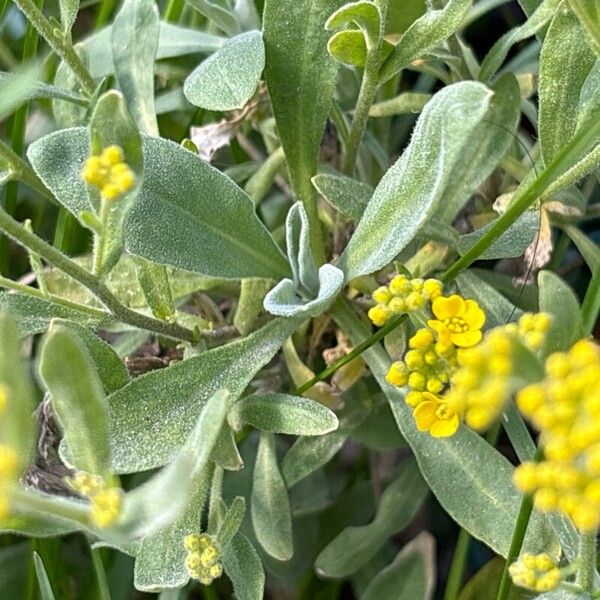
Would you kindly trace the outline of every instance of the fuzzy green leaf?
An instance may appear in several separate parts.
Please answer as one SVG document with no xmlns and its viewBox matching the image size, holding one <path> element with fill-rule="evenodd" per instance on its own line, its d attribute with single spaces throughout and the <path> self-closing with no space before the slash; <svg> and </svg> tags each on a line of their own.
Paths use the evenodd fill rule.
<svg viewBox="0 0 600 600">
<path fill-rule="evenodd" d="M 231 39 L 227 43 L 199 65 L 186 79 L 183 90 L 185 96 L 193 105 L 210 110 L 225 111 L 241 108 L 251 99 L 258 86 L 265 63 L 265 54 L 261 31 L 251 31 L 239 35 Z"/>
<path fill-rule="evenodd" d="M 595 57 L 586 42 L 586 36 L 577 18 L 566 6 L 566 2 L 562 2 L 555 15 L 545 36 L 540 55 L 539 102 L 539 133 L 542 156 L 546 165 L 550 164 L 556 155 L 572 138 L 577 126 L 579 100 L 582 87 L 595 62 Z"/>
<path fill-rule="evenodd" d="M 312 178 L 313 185 L 322 196 L 337 210 L 345 216 L 354 219 L 360 219 L 373 193 L 373 187 L 342 175 L 326 174 L 318 174 Z"/>
<path fill-rule="evenodd" d="M 597 0 L 568 0 L 568 4 L 571 9 L 576 15 L 584 29 L 587 35 L 590 46 L 595 52 L 597 56 L 600 56 L 600 2 Z"/>
<path fill-rule="evenodd" d="M 326 407 L 311 399 L 285 394 L 275 393 L 261 396 L 255 395 L 246 397 L 237 402 L 230 413 L 229 419 L 234 429 L 239 430 L 245 425 L 250 425 L 260 430 L 291 435 L 321 435 L 337 430 L 338 420 L 334 413 Z"/>
<path fill-rule="evenodd" d="M 246 503 L 244 498 L 238 495 L 233 501 L 231 505 L 223 517 L 217 533 L 217 542 L 221 547 L 225 547 L 234 537 L 238 533 L 244 517 L 246 509 Z"/>
<path fill-rule="evenodd" d="M 69 34 L 77 17 L 79 9 L 79 0 L 59 0 L 59 4 L 61 23 L 63 27 L 63 31 L 65 34 Z"/>
<path fill-rule="evenodd" d="M 526 22 L 504 34 L 494 45 L 490 50 L 482 63 L 479 74 L 479 79 L 484 82 L 491 79 L 502 64 L 513 45 L 534 35 L 544 27 L 552 17 L 555 11 L 558 0 L 544 0 L 529 17 Z"/>
<path fill-rule="evenodd" d="M 433 212 L 446 190 L 450 174 L 465 148 L 471 143 L 471 134 L 485 115 L 492 97 L 491 91 L 481 84 L 473 82 L 462 82 L 447 87 L 436 94 L 422 112 L 413 133 L 411 142 L 401 157 L 386 173 L 377 187 L 354 234 L 340 259 L 339 265 L 349 279 L 373 272 L 390 262 L 413 238 L 418 230 Z"/>
<path fill-rule="evenodd" d="M 292 280 L 285 278 L 267 294 L 264 301 L 264 306 L 267 311 L 274 315 L 289 317 L 303 315 L 317 316 L 325 311 L 332 303 L 344 285 L 344 272 L 329 263 L 320 267 L 318 274 L 319 286 L 317 296 L 305 298 L 299 295 L 298 288 Z"/>
<path fill-rule="evenodd" d="M 158 127 L 154 105 L 154 64 L 159 42 L 159 16 L 157 7 L 153 0 L 126 0 L 117 14 L 112 27 L 112 51 L 116 77 L 133 117 L 141 131 L 150 135 L 158 136 Z"/>
<path fill-rule="evenodd" d="M 68 320 L 57 319 L 53 323 L 53 328 L 58 327 L 69 330 L 82 342 L 91 358 L 104 389 L 104 391 L 107 395 L 118 390 L 128 383 L 130 379 L 127 369 L 122 361 L 109 344 L 104 341 L 88 328 L 82 326 L 75 322 Z"/>
<path fill-rule="evenodd" d="M 440 44 L 458 29 L 471 6 L 473 0 L 450 0 L 442 10 L 432 10 L 428 11 L 414 22 L 403 35 L 393 51 L 384 63 L 380 72 L 380 77 L 383 82 L 390 79 L 400 71 L 405 68 L 414 60 L 422 56 L 429 50 Z"/>
<path fill-rule="evenodd" d="M 13 316 L 1 311 L 0 316 L 0 388 L 4 396 L 5 404 L 0 422 L 0 443 L 11 447 L 18 453 L 19 459 L 18 472 L 22 471 L 29 462 L 33 450 L 34 440 L 34 429 L 31 417 L 34 407 L 34 397 L 31 382 L 23 360 L 21 338 L 18 328 Z"/>
<path fill-rule="evenodd" d="M 48 390 L 52 396 L 52 405 L 61 425 L 73 465 L 79 470 L 105 477 L 111 475 L 111 456 L 110 452 L 108 407 L 104 394 L 102 383 L 85 345 L 78 337 L 74 330 L 59 323 L 53 323 L 46 338 L 42 349 L 39 368 L 40 374 Z"/>
<path fill-rule="evenodd" d="M 14 293 L 0 292 L 0 310 L 8 311 L 17 318 L 23 335 L 30 335 L 46 331 L 51 320 L 55 318 L 67 319 L 73 322 L 91 326 L 108 326 L 115 322 L 107 314 L 101 311 L 88 311 L 84 308 L 80 309 L 76 305 L 58 304 L 46 299 L 18 292 Z"/>
<path fill-rule="evenodd" d="M 343 0 L 266 0 L 263 17 L 266 58 L 265 76 L 295 195 L 306 205 L 312 202 L 314 192 L 310 180 L 316 173 L 320 144 L 331 104 L 338 66 L 326 51 L 329 35 L 324 26 L 328 17 L 343 4 Z M 316 221 L 316 215 L 309 214 L 310 222 Z"/>
<path fill-rule="evenodd" d="M 291 447 L 284 456 L 282 463 L 282 472 L 286 483 L 289 488 L 329 462 L 340 450 L 348 438 L 347 434 L 336 431 L 323 436 L 307 437 L 300 437 Z"/>
<path fill-rule="evenodd" d="M 87 107 L 87 102 L 83 105 L 76 104 L 63 98 L 56 96 L 52 102 L 52 110 L 58 126 L 62 128 L 84 125 L 86 123 Z M 75 94 L 80 92 L 80 84 L 70 67 L 63 60 L 58 65 L 54 79 L 55 87 L 61 89 L 67 94 Z M 74 47 L 75 52 L 85 66 L 88 66 L 89 60 L 88 54 L 85 46 L 77 43 Z"/>
<path fill-rule="evenodd" d="M 516 128 L 520 118 L 521 101 L 518 82 L 512 74 L 505 74 L 490 87 L 493 92 L 486 114 L 476 126 L 470 137 L 470 142 L 463 147 L 450 175 L 449 180 L 446 185 L 443 198 L 440 202 L 436 217 L 444 223 L 451 223 L 475 191 L 492 173 L 514 140 Z"/>
<path fill-rule="evenodd" d="M 276 319 L 246 338 L 208 351 L 187 360 L 171 365 L 168 369 L 151 372 L 136 379 L 109 397 L 111 412 L 111 437 L 115 470 L 122 473 L 140 471 L 160 466 L 169 461 L 184 442 L 200 412 L 207 401 L 218 388 L 225 388 L 231 393 L 231 402 L 240 395 L 256 373 L 268 363 L 287 337 L 298 327 L 300 319 Z"/>
<path fill-rule="evenodd" d="M 363 32 L 367 41 L 369 48 L 373 48 L 377 43 L 380 35 L 381 17 L 378 6 L 372 2 L 365 0 L 360 0 L 355 2 L 351 2 L 345 5 L 336 11 L 330 16 L 325 25 L 326 29 L 331 30 L 336 29 L 349 23 L 355 23 Z"/>
<path fill-rule="evenodd" d="M 264 597 L 265 575 L 261 561 L 254 548 L 242 533 L 238 533 L 231 542 L 223 550 L 223 558 L 224 570 L 232 582 L 235 596 L 239 600 L 256 600 Z"/>
<path fill-rule="evenodd" d="M 158 45 L 156 59 L 172 58 L 196 53 L 209 54 L 221 47 L 226 40 L 225 38 L 193 29 L 186 28 L 167 23 L 160 22 Z M 113 74 L 115 70 L 112 54 L 112 25 L 92 35 L 85 40 L 84 44 L 90 56 L 90 72 L 94 78 L 100 78 Z"/>
<path fill-rule="evenodd" d="M 286 486 L 278 466 L 275 450 L 275 435 L 270 433 L 261 433 L 259 447 L 254 468 L 251 502 L 251 515 L 255 534 L 260 544 L 268 554 L 281 561 L 289 560 L 293 554 L 292 524 L 290 503 Z"/>
<path fill-rule="evenodd" d="M 361 31 L 355 30 L 344 30 L 335 33 L 329 40 L 327 45 L 327 49 L 330 55 L 342 64 L 363 68 L 365 67 L 368 51 L 364 35 Z"/>
<path fill-rule="evenodd" d="M 229 36 L 236 36 L 240 31 L 240 25 L 231 11 L 210 0 L 186 0 L 186 2 L 215 24 Z"/>
<path fill-rule="evenodd" d="M 289 274 L 289 267 L 283 255 L 255 213 L 252 201 L 231 179 L 203 161 L 196 155 L 167 140 L 144 136 L 144 181 L 135 205 L 131 211 L 126 228 L 126 246 L 129 251 L 148 259 L 204 274 L 227 278 L 259 276 L 278 279 Z M 80 177 L 83 162 L 89 151 L 87 134 L 84 129 L 75 128 L 57 132 L 40 139 L 29 147 L 28 155 L 36 172 L 63 205 L 77 217 L 85 210 L 91 210 L 90 202 L 86 201 L 85 186 Z M 217 211 L 213 201 L 216 197 L 220 203 Z"/>
<path fill-rule="evenodd" d="M 392 597 L 396 600 L 431 600 L 435 584 L 435 540 L 430 534 L 423 532 L 410 542 L 399 552 L 394 561 L 378 573 L 373 579 L 360 597 L 360 600 L 378 600 Z"/>
<path fill-rule="evenodd" d="M 312 294 L 317 294 L 319 289 L 318 273 L 316 263 L 310 245 L 310 225 L 305 211 L 301 203 L 297 202 L 289 209 L 286 221 L 286 237 L 288 258 L 292 271 L 294 283 L 297 289 L 303 289 Z"/>
<path fill-rule="evenodd" d="M 359 527 L 349 527 L 345 529 L 323 549 L 317 558 L 315 566 L 318 572 L 327 577 L 342 578 L 354 573 L 377 553 L 389 537 L 403 529 L 408 525 L 421 505 L 427 493 L 428 489 L 420 474 L 415 461 L 402 466 L 399 476 L 386 488 L 381 497 L 374 520 L 367 525 Z"/>
</svg>

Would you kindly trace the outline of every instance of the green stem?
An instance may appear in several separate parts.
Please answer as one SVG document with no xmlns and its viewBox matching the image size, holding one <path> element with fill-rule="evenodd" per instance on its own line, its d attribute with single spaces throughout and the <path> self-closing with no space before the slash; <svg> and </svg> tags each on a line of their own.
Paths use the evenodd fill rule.
<svg viewBox="0 0 600 600">
<path fill-rule="evenodd" d="M 507 600 L 512 584 L 509 573 L 508 568 L 517 558 L 521 550 L 533 508 L 533 499 L 531 495 L 524 494 L 522 498 L 511 542 L 504 567 L 500 584 L 496 598 L 496 600 Z M 535 460 L 539 460 L 542 455 L 541 449 L 537 448 Z"/>
<path fill-rule="evenodd" d="M 94 275 L 34 234 L 28 231 L 4 211 L 0 209 L 0 229 L 19 244 L 41 256 L 44 260 L 58 268 L 90 290 L 111 313 L 117 320 L 159 335 L 192 343 L 196 342 L 195 332 L 176 323 L 168 323 L 139 313 L 123 305 L 107 286 L 98 280 Z"/>
<path fill-rule="evenodd" d="M 51 22 L 44 16 L 33 0 L 14 0 L 15 3 L 33 26 L 62 60 L 69 66 L 80 83 L 84 91 L 91 97 L 95 89 L 96 85 L 92 77 L 87 69 L 83 64 L 71 44 L 62 33 L 59 28 L 53 26 Z"/>
<path fill-rule="evenodd" d="M 49 190 L 45 186 L 25 161 L 8 146 L 0 140 L 0 159 L 8 165 L 10 171 L 11 177 L 19 180 L 27 185 L 39 193 L 46 198 L 56 203 L 56 201 Z"/>
<path fill-rule="evenodd" d="M 594 577 L 596 569 L 596 538 L 597 532 L 595 530 L 587 533 L 582 533 L 580 537 L 580 542 L 578 562 L 577 582 L 586 592 L 592 592 L 594 585 Z"/>
<path fill-rule="evenodd" d="M 84 504 L 76 505 L 71 502 L 62 501 L 56 496 L 51 496 L 24 489 L 23 487 L 18 487 L 11 492 L 11 504 L 16 507 L 19 512 L 31 513 L 35 513 L 39 516 L 53 516 L 62 519 L 66 519 L 80 524 L 87 528 L 89 525 L 89 507 Z"/>
<path fill-rule="evenodd" d="M 386 335 L 392 331 L 406 319 L 407 315 L 403 314 L 392 319 L 383 327 L 374 334 L 359 344 L 350 352 L 333 363 L 314 377 L 298 387 L 295 391 L 295 395 L 300 395 L 312 387 L 317 383 L 326 379 L 344 365 L 350 362 L 379 341 L 383 339 Z"/>
<path fill-rule="evenodd" d="M 98 277 L 102 270 L 105 253 L 106 244 L 110 233 L 108 230 L 108 223 L 110 211 L 109 201 L 101 199 L 100 220 L 101 230 L 95 237 L 95 239 L 92 272 L 94 276 Z"/>
<path fill-rule="evenodd" d="M 352 122 L 345 147 L 342 163 L 342 173 L 348 176 L 352 176 L 356 163 L 361 142 L 365 132 L 370 110 L 379 86 L 379 72 L 382 62 L 382 51 L 384 39 L 386 17 L 388 6 L 388 0 L 381 0 L 377 2 L 381 19 L 381 25 L 377 44 L 368 50 L 366 62 Z"/>
<path fill-rule="evenodd" d="M 85 314 L 97 320 L 105 323 L 112 320 L 112 315 L 108 312 L 89 306 L 73 302 L 64 298 L 51 294 L 45 293 L 40 289 L 30 287 L 0 276 L 0 288 L 16 291 L 66 308 L 72 310 Z"/>
<path fill-rule="evenodd" d="M 98 600 L 111 600 L 111 596 L 105 570 L 101 554 L 102 548 L 90 548 L 93 567 L 96 577 L 97 588 L 98 596 L 97 595 Z"/>
<path fill-rule="evenodd" d="M 597 267 L 593 273 L 584 298 L 581 310 L 583 331 L 584 335 L 591 335 L 594 329 L 600 310 L 600 267 Z"/>
<path fill-rule="evenodd" d="M 102 28 L 109 22 L 114 10 L 116 4 L 116 0 L 102 0 L 99 7 L 94 25 L 94 30 L 98 30 Z"/>
<path fill-rule="evenodd" d="M 468 549 L 471 537 L 466 530 L 461 528 L 459 534 L 454 553 L 448 577 L 444 594 L 444 600 L 455 600 L 458 596 L 462 581 L 465 566 L 468 554 Z"/>
<path fill-rule="evenodd" d="M 600 134 L 600 120 L 596 120 L 592 125 L 581 129 L 567 145 L 563 147 L 546 169 L 525 188 L 517 192 L 514 200 L 508 209 L 494 224 L 487 233 L 483 236 L 440 277 L 444 282 L 454 279 L 463 270 L 469 266 L 525 212 L 546 190 L 550 185 L 554 181 L 570 167 L 585 152 L 597 141 Z"/>
<path fill-rule="evenodd" d="M 184 6 L 184 0 L 169 0 L 168 4 L 163 17 L 164 21 L 174 23 L 178 22 L 181 16 Z"/>
</svg>

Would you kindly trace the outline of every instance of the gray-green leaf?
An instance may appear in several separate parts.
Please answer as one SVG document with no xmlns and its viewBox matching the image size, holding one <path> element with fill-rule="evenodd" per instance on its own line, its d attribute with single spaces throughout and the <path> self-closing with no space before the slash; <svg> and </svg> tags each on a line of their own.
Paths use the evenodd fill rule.
<svg viewBox="0 0 600 600">
<path fill-rule="evenodd" d="M 344 215 L 357 220 L 361 218 L 368 203 L 373 193 L 373 188 L 366 184 L 342 175 L 324 173 L 316 175 L 312 178 L 313 185 L 322 196 L 337 210 Z"/>
<path fill-rule="evenodd" d="M 286 486 L 278 466 L 275 448 L 275 434 L 262 432 L 260 437 L 260 441 L 254 469 L 251 499 L 251 516 L 255 534 L 260 544 L 267 553 L 278 560 L 285 561 L 291 559 L 293 552 L 292 523 L 290 502 Z"/>
<path fill-rule="evenodd" d="M 153 0 L 126 0 L 115 18 L 112 30 L 112 50 L 116 77 L 133 116 L 141 131 L 150 135 L 158 136 L 158 129 L 154 104 L 154 64 L 159 42 L 159 16 L 157 7 Z"/>
<path fill-rule="evenodd" d="M 110 451 L 108 406 L 104 395 L 103 386 L 90 356 L 83 342 L 79 339 L 74 330 L 59 323 L 54 323 L 51 327 L 42 349 L 39 368 L 41 376 L 52 397 L 52 405 L 61 425 L 72 462 L 77 469 L 105 477 L 111 475 L 111 455 Z"/>
<path fill-rule="evenodd" d="M 184 84 L 184 95 L 193 105 L 210 110 L 225 111 L 241 108 L 250 100 L 257 88 L 265 63 L 265 54 L 261 31 L 250 31 L 239 35 L 226 42 L 220 49 L 205 60 L 189 75 Z"/>
<path fill-rule="evenodd" d="M 229 419 L 234 429 L 239 430 L 245 425 L 251 425 L 259 430 L 292 435 L 321 435 L 336 430 L 338 426 L 338 420 L 335 413 L 317 402 L 308 398 L 277 393 L 260 396 L 254 395 L 243 398 L 236 403 L 229 415 Z"/>
<path fill-rule="evenodd" d="M 367 525 L 359 527 L 349 527 L 345 529 L 321 551 L 315 563 L 315 567 L 323 576 L 341 578 L 353 573 L 370 560 L 379 550 L 390 536 L 398 532 L 408 525 L 423 502 L 428 489 L 420 474 L 416 463 L 412 461 L 402 466 L 399 476 L 386 488 L 381 497 L 374 520 Z"/>
<path fill-rule="evenodd" d="M 462 82 L 447 87 L 436 94 L 422 112 L 415 128 L 411 142 L 399 160 L 386 173 L 377 187 L 355 232 L 341 258 L 339 264 L 348 279 L 373 272 L 390 262 L 412 239 L 420 227 L 432 213 L 445 192 L 451 170 L 459 159 L 465 147 L 471 143 L 471 135 L 487 111 L 492 95 L 491 91 L 480 83 Z"/>
<path fill-rule="evenodd" d="M 231 393 L 231 402 L 240 395 L 256 373 L 270 360 L 285 340 L 300 325 L 301 319 L 276 319 L 246 338 L 205 352 L 198 356 L 172 365 L 167 369 L 149 373 L 138 378 L 109 397 L 111 412 L 111 432 L 114 462 L 116 472 L 136 472 L 160 466 L 168 462 L 184 442 L 205 403 L 218 388 L 226 388 Z"/>
</svg>

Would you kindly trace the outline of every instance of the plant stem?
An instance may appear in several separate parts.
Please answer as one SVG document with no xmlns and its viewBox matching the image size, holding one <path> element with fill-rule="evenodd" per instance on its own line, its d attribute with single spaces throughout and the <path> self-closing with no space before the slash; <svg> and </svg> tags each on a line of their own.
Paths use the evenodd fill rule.
<svg viewBox="0 0 600 600">
<path fill-rule="evenodd" d="M 524 494 L 520 506 L 511 542 L 504 567 L 500 584 L 496 598 L 496 600 L 506 600 L 512 585 L 508 570 L 509 566 L 516 560 L 521 550 L 533 508 L 533 499 L 531 495 Z M 534 460 L 539 460 L 542 455 L 542 451 L 538 447 Z"/>
<path fill-rule="evenodd" d="M 294 393 L 300 395 L 312 387 L 317 383 L 326 379 L 344 365 L 350 362 L 379 341 L 383 339 L 386 335 L 392 331 L 406 319 L 407 315 L 403 314 L 392 319 L 383 327 L 374 334 L 355 347 L 352 351 L 345 355 L 312 378 L 297 388 Z"/>
<path fill-rule="evenodd" d="M 352 176 L 358 155 L 361 142 L 365 132 L 370 110 L 379 86 L 379 71 L 382 61 L 382 53 L 388 4 L 388 0 L 379 0 L 378 5 L 381 18 L 381 22 L 378 43 L 368 51 L 360 89 L 348 138 L 346 143 L 342 165 L 342 173 L 348 176 Z"/>
<path fill-rule="evenodd" d="M 181 16 L 183 10 L 184 4 L 184 0 L 169 0 L 168 4 L 163 17 L 164 21 L 174 23 L 178 22 Z"/>
<path fill-rule="evenodd" d="M 112 314 L 118 321 L 167 337 L 192 343 L 196 343 L 196 336 L 194 332 L 176 323 L 170 323 L 146 316 L 131 309 L 122 304 L 106 285 L 99 281 L 94 275 L 83 268 L 51 245 L 27 230 L 4 211 L 0 209 L 0 229 L 22 246 L 40 255 L 44 260 L 58 268 L 90 290 Z"/>
<path fill-rule="evenodd" d="M 90 317 L 105 323 L 112 320 L 112 316 L 109 312 L 89 306 L 73 302 L 64 298 L 50 294 L 44 293 L 42 290 L 28 286 L 0 276 L 0 288 L 16 291 L 66 308 L 86 314 Z"/>
<path fill-rule="evenodd" d="M 59 28 L 53 26 L 51 22 L 44 16 L 33 0 L 14 0 L 15 3 L 33 26 L 62 60 L 69 66 L 80 83 L 84 92 L 89 96 L 93 95 L 96 85 L 88 70 L 81 61 L 70 42 L 65 37 L 62 33 Z"/>
<path fill-rule="evenodd" d="M 96 578 L 98 596 L 98 600 L 111 600 L 111 596 L 104 566 L 101 554 L 102 548 L 92 548 L 90 544 L 90 547 L 92 562 Z"/>
<path fill-rule="evenodd" d="M 444 600 L 455 600 L 458 596 L 463 577 L 464 569 L 467 558 L 469 545 L 471 537 L 466 530 L 461 528 L 459 533 L 449 573 L 444 594 Z"/>
<path fill-rule="evenodd" d="M 594 577 L 596 569 L 596 539 L 597 531 L 595 530 L 590 532 L 582 533 L 580 537 L 580 541 L 578 562 L 577 582 L 585 591 L 592 592 L 594 584 Z"/>
<path fill-rule="evenodd" d="M 102 0 L 99 7 L 94 25 L 94 30 L 98 30 L 105 26 L 109 22 L 113 12 L 116 4 L 116 0 Z"/>
<path fill-rule="evenodd" d="M 600 136 L 600 120 L 596 120 L 593 124 L 580 130 L 568 144 L 564 146 L 549 165 L 528 185 L 522 191 L 517 191 L 515 199 L 508 209 L 494 224 L 487 233 L 483 236 L 440 277 L 444 282 L 454 279 L 458 273 L 470 266 L 479 256 L 515 222 L 522 213 L 534 203 L 536 199 L 540 198 L 553 181 L 559 177 L 595 143 Z"/>
</svg>

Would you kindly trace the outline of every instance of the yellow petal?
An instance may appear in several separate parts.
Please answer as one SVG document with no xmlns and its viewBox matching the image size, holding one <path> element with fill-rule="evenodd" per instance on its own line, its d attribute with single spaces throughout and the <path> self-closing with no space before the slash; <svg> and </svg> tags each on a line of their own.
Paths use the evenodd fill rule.
<svg viewBox="0 0 600 600">
<path fill-rule="evenodd" d="M 441 296 L 435 299 L 432 304 L 432 311 L 437 318 L 441 320 L 459 315 L 464 311 L 465 307 L 464 305 L 465 301 L 461 296 L 455 294 L 448 297 Z"/>
<path fill-rule="evenodd" d="M 462 317 L 471 329 L 481 329 L 485 323 L 486 317 L 484 312 L 475 300 L 470 299 L 465 301 L 465 311 Z"/>
<path fill-rule="evenodd" d="M 420 431 L 428 431 L 437 420 L 436 412 L 437 406 L 437 402 L 426 401 L 419 404 L 415 409 L 413 413 L 417 429 Z"/>
<path fill-rule="evenodd" d="M 449 419 L 439 420 L 434 423 L 433 424 L 430 429 L 430 433 L 432 437 L 441 438 L 445 437 L 449 437 L 455 434 L 458 428 L 459 424 L 459 420 L 457 415 L 455 415 Z"/>
<path fill-rule="evenodd" d="M 437 320 L 428 320 L 427 324 L 429 328 L 434 330 L 434 331 L 438 332 L 442 331 L 445 327 L 443 323 L 441 321 Z"/>
<path fill-rule="evenodd" d="M 463 348 L 468 348 L 476 345 L 482 338 L 482 332 L 479 330 L 471 331 L 461 333 L 457 333 L 449 335 L 451 340 L 456 346 Z"/>
</svg>

